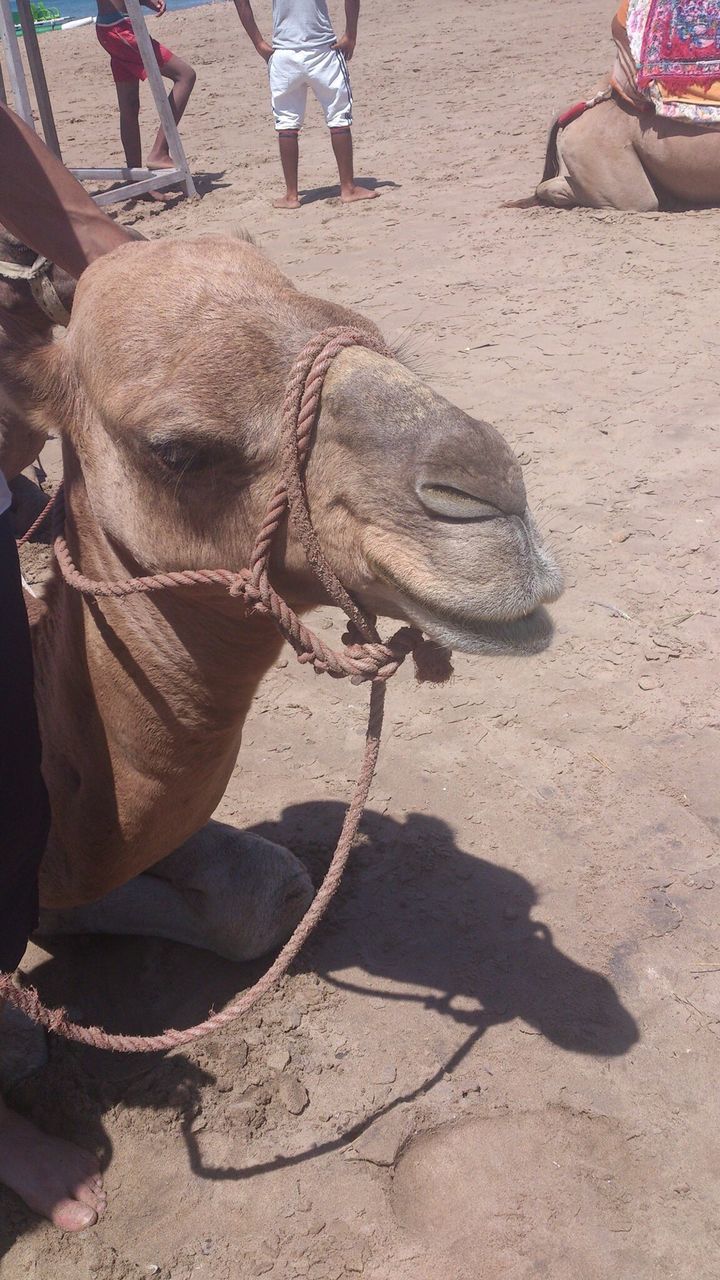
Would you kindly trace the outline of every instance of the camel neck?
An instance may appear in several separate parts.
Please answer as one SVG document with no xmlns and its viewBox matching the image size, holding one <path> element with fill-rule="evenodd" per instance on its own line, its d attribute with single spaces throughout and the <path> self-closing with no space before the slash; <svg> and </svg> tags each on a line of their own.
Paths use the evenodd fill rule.
<svg viewBox="0 0 720 1280">
<path fill-rule="evenodd" d="M 57 793 L 53 775 L 72 773 L 74 801 L 53 817 L 53 834 L 44 865 L 46 905 L 67 906 L 90 900 L 141 871 L 151 862 L 169 853 L 208 821 L 224 792 L 239 749 L 244 720 L 260 680 L 279 655 L 282 641 L 271 621 L 254 615 L 220 589 L 180 590 L 115 599 L 84 598 L 62 581 L 57 574 L 48 592 L 48 610 L 35 636 L 38 702 L 43 739 L 44 767 L 51 793 Z M 66 535 L 73 557 L 92 578 L 125 578 L 144 571 L 113 546 L 93 517 L 82 479 L 69 459 Z"/>
</svg>

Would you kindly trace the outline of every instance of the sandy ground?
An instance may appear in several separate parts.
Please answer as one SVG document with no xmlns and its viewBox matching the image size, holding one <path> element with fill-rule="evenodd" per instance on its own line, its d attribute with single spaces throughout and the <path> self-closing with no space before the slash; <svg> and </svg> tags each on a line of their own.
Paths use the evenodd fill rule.
<svg viewBox="0 0 720 1280">
<path fill-rule="evenodd" d="M 302 143 L 307 207 L 292 216 L 269 208 L 280 187 L 263 70 L 228 3 L 164 18 L 161 38 L 198 67 L 198 83 L 183 135 L 207 193 L 201 203 L 123 211 L 151 236 L 244 225 L 299 284 L 368 313 L 438 390 L 505 431 L 523 461 L 531 500 L 568 576 L 553 649 L 528 662 L 460 658 L 449 689 L 416 688 L 404 673 L 390 691 L 387 738 L 362 842 L 336 907 L 282 990 L 241 1026 L 166 1059 L 109 1058 L 53 1044 L 49 1068 L 17 1088 L 16 1102 L 57 1132 L 74 1135 L 103 1153 L 111 1205 L 101 1226 L 77 1239 L 61 1238 L 1 1193 L 2 1280 L 256 1280 L 331 1280 L 359 1274 L 374 1280 L 605 1280 L 695 1280 L 718 1276 L 720 1148 L 717 1079 L 720 991 L 717 651 L 717 356 L 715 281 L 720 214 L 640 215 L 503 209 L 539 179 L 548 116 L 589 89 L 608 61 L 611 3 L 460 0 L 366 0 L 354 72 L 358 171 L 378 184 L 383 198 L 363 208 L 343 208 L 333 195 L 333 159 L 316 110 Z M 243 755 L 218 815 L 287 843 L 321 874 L 359 753 L 363 696 L 314 679 L 284 659 L 266 682 L 249 721 Z M 162 942 L 82 940 L 30 955 L 44 996 L 117 1028 L 152 1030 L 191 1022 L 253 979 L 257 971 Z M 119 157 L 111 78 L 90 30 L 43 41 L 66 159 L 89 165 Z"/>
</svg>

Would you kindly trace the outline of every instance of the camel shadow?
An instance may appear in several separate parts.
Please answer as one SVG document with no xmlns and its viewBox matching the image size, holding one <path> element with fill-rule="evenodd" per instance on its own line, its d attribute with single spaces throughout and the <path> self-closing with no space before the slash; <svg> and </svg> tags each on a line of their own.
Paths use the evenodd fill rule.
<svg viewBox="0 0 720 1280">
<path fill-rule="evenodd" d="M 530 916 L 539 899 L 531 883 L 516 872 L 460 850 L 447 823 L 423 813 L 410 813 L 403 822 L 369 811 L 362 822 L 363 842 L 353 855 L 346 883 L 328 921 L 308 947 L 300 962 L 339 988 L 399 1002 L 416 1002 L 440 1011 L 457 1023 L 471 1026 L 520 1019 L 565 1051 L 608 1056 L 623 1054 L 638 1040 L 638 1028 L 605 976 L 574 961 L 557 948 L 548 926 Z M 279 823 L 261 823 L 251 829 L 270 840 L 291 847 L 308 866 L 316 884 L 340 830 L 345 807 L 335 802 L 288 807 Z M 368 985 L 341 976 L 347 969 L 362 969 L 372 981 Z M 461 997 L 463 1008 L 452 1008 L 455 997 Z M 467 1010 L 468 1000 L 477 1002 L 477 1010 Z"/>
<path fill-rule="evenodd" d="M 78 1137 L 72 1098 L 82 1080 L 81 1138 L 109 1161 L 112 1147 L 101 1121 L 107 1107 L 125 1101 L 159 1111 L 181 1093 L 180 1122 L 194 1175 L 211 1180 L 243 1180 L 277 1168 L 298 1165 L 347 1146 L 383 1115 L 426 1094 L 439 1080 L 452 1074 L 490 1027 L 518 1019 L 564 1051 L 606 1057 L 625 1054 L 639 1038 L 636 1023 L 605 976 L 573 960 L 557 947 L 547 926 L 531 916 L 539 898 L 531 883 L 518 873 L 461 850 L 448 824 L 426 814 L 409 814 L 403 822 L 369 811 L 342 887 L 322 926 L 300 956 L 296 969 L 317 973 L 335 987 L 377 999 L 420 1005 L 462 1028 L 457 1044 L 439 1068 L 411 1089 L 370 1111 L 348 1130 L 292 1155 L 231 1167 L 212 1167 L 204 1163 L 191 1127 L 202 1088 L 214 1085 L 214 1076 L 179 1053 L 169 1058 L 114 1055 L 54 1045 L 50 1069 L 22 1084 L 15 1100 L 44 1124 Z M 55 940 L 50 954 L 31 974 L 45 1002 L 69 1005 L 73 1016 L 116 1030 L 144 1034 L 193 1025 L 255 981 L 269 961 L 239 966 L 202 951 L 155 939 L 77 937 Z M 322 876 L 341 825 L 345 807 L 334 801 L 288 807 L 279 821 L 259 824 L 252 830 L 292 849 L 306 862 L 316 883 Z M 233 1050 L 228 1039 L 213 1052 L 219 1063 Z M 69 1099 L 58 1118 L 58 1098 L 63 1098 L 70 1079 Z"/>
</svg>

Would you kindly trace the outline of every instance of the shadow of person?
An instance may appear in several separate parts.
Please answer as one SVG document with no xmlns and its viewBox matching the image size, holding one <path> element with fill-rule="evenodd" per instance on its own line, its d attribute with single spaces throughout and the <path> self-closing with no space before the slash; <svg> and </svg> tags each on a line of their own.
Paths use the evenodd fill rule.
<svg viewBox="0 0 720 1280">
<path fill-rule="evenodd" d="M 194 172 L 193 176 L 196 188 L 199 195 L 206 195 L 218 190 L 231 187 L 232 183 L 228 181 L 224 182 L 220 180 L 226 177 L 226 170 L 215 172 Z"/>
<path fill-rule="evenodd" d="M 622 1055 L 639 1039 L 636 1023 L 605 976 L 559 951 L 547 926 L 531 916 L 538 894 L 524 876 L 459 849 L 450 827 L 438 818 L 410 813 L 403 822 L 369 811 L 343 884 L 320 928 L 295 966 L 319 974 L 338 988 L 390 1001 L 418 1003 L 465 1029 L 446 1059 L 430 1076 L 366 1115 L 346 1131 L 295 1154 L 237 1167 L 211 1167 L 204 1163 L 189 1122 L 181 1124 L 194 1174 L 213 1180 L 239 1180 L 315 1158 L 351 1143 L 381 1116 L 420 1097 L 455 1070 L 489 1028 L 518 1018 L 565 1051 L 602 1056 Z M 152 938 L 58 938 L 52 953 L 30 975 L 47 1004 L 69 1004 L 72 1014 L 116 1030 L 150 1035 L 167 1027 L 191 1026 L 255 981 L 269 961 L 239 966 L 202 951 Z M 293 849 L 308 865 L 316 883 L 321 879 L 340 828 L 345 807 L 336 801 L 289 806 L 279 821 L 260 823 L 251 830 Z M 95 1114 L 98 1127 L 108 1080 L 119 1096 L 151 1059 L 113 1059 L 96 1051 L 83 1052 L 84 1071 L 95 1077 Z M 149 1085 L 143 1094 L 147 1107 L 159 1106 L 156 1089 Z M 186 1062 L 190 1074 L 199 1068 Z"/>
<path fill-rule="evenodd" d="M 317 201 L 331 199 L 340 197 L 340 184 L 335 185 L 303 190 L 299 192 L 301 204 L 306 205 Z M 382 180 L 371 177 L 361 177 L 355 179 L 355 185 L 370 190 L 379 190 L 383 188 L 400 189 L 402 185 L 391 180 Z"/>
</svg>

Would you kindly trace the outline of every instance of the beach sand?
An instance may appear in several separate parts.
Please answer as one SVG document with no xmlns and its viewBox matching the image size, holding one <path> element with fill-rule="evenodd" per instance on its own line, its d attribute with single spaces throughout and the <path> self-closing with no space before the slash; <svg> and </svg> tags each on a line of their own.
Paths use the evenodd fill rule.
<svg viewBox="0 0 720 1280">
<path fill-rule="evenodd" d="M 532 191 L 540 176 L 549 117 L 588 92 L 609 63 L 611 2 L 364 0 L 354 75 L 357 172 L 381 190 L 381 199 L 350 209 L 338 203 L 332 152 L 316 107 L 301 141 L 305 207 L 293 215 L 270 208 L 281 185 L 264 71 L 228 3 L 167 16 L 150 29 L 198 69 L 198 85 L 181 132 L 206 196 L 165 209 L 139 204 L 118 214 L 153 237 L 244 227 L 301 287 L 363 310 L 437 390 L 502 429 L 521 457 L 532 504 L 567 573 L 554 648 L 533 661 L 458 659 L 450 688 L 414 687 L 405 672 L 389 691 L 388 733 L 361 845 L 332 914 L 278 993 L 240 1025 L 167 1059 L 107 1057 L 53 1044 L 49 1068 L 17 1089 L 15 1100 L 41 1122 L 102 1152 L 110 1201 L 105 1221 L 79 1239 L 61 1238 L 1 1192 L 2 1280 L 295 1280 L 363 1275 L 371 1280 L 605 1280 L 698 1280 L 716 1275 L 720 1149 L 716 1069 L 720 1029 L 717 666 L 716 556 L 718 372 L 713 324 L 720 212 L 641 215 L 502 207 Z M 243 752 L 218 816 L 288 843 L 320 874 L 360 752 L 363 693 L 319 681 L 284 659 L 265 683 L 249 718 Z M 28 964 L 47 999 L 115 1029 L 150 1031 L 191 1023 L 253 980 L 257 971 L 159 941 L 77 939 L 30 952 Z M 113 82 L 90 29 L 42 40 L 66 160 L 83 165 L 120 161 Z M 145 89 L 144 133 L 154 125 Z"/>
</svg>

